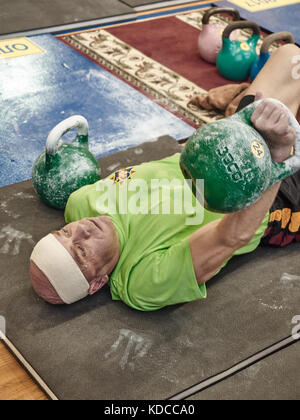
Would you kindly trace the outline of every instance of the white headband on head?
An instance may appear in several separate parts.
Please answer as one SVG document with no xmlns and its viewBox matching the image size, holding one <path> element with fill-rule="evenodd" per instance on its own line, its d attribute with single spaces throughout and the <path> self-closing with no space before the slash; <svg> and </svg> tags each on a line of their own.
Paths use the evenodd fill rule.
<svg viewBox="0 0 300 420">
<path fill-rule="evenodd" d="M 88 294 L 90 286 L 80 269 L 72 257 L 62 244 L 57 240 L 53 234 L 49 234 L 36 245 L 30 258 L 44 274 L 48 279 L 61 299 L 67 304 L 71 304 L 85 298 Z"/>
</svg>

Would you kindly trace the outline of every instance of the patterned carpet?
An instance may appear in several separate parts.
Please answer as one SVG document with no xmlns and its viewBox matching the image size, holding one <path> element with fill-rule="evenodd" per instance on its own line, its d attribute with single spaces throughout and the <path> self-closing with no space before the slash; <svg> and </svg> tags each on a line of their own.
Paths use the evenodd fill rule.
<svg viewBox="0 0 300 420">
<path fill-rule="evenodd" d="M 190 103 L 191 97 L 196 94 L 202 94 L 211 88 L 231 83 L 219 75 L 216 66 L 204 62 L 199 56 L 197 49 L 197 39 L 202 28 L 202 18 L 207 9 L 177 15 L 176 17 L 167 17 L 110 28 L 88 31 L 62 36 L 63 41 L 128 82 L 160 104 L 190 122 L 197 127 L 223 117 L 221 113 L 198 108 Z M 210 23 L 225 23 L 230 20 L 223 16 L 213 16 Z M 249 38 L 249 30 L 240 30 L 239 39 L 243 40 Z M 172 46 L 168 39 L 168 33 L 172 33 Z M 158 33 L 160 27 L 165 29 Z M 165 38 L 166 43 L 159 42 Z M 272 47 L 277 48 L 278 44 Z"/>
<path fill-rule="evenodd" d="M 148 94 L 154 99 L 172 111 L 177 112 L 185 118 L 199 125 L 210 122 L 217 117 L 216 113 L 198 109 L 189 103 L 191 95 L 205 93 L 206 91 L 187 79 L 162 65 L 115 37 L 105 30 L 97 30 L 97 31 L 78 34 L 63 38 L 65 41 L 97 62 L 115 73 L 141 90 Z"/>
</svg>

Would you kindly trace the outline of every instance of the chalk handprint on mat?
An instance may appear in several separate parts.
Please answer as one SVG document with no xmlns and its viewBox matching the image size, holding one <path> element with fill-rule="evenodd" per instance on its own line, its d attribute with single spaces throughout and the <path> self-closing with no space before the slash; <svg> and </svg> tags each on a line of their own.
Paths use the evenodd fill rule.
<svg viewBox="0 0 300 420">
<path fill-rule="evenodd" d="M 31 245 L 35 245 L 31 235 L 27 233 L 19 231 L 15 229 L 10 226 L 5 226 L 0 231 L 0 254 L 9 254 L 15 256 L 19 254 L 20 250 L 21 244 L 24 240 L 29 242 Z M 1 246 L 2 242 L 2 248 Z"/>
<path fill-rule="evenodd" d="M 21 215 L 16 213 L 12 210 L 9 208 L 12 201 L 17 199 L 20 200 L 31 200 L 35 198 L 36 197 L 32 195 L 24 192 L 18 192 L 20 193 L 15 193 L 7 199 L 2 201 L 0 204 L 0 211 L 4 212 L 6 214 L 14 219 L 17 219 L 21 217 Z"/>
<path fill-rule="evenodd" d="M 117 340 L 112 346 L 109 352 L 105 353 L 105 359 L 108 359 L 112 355 L 116 353 L 124 343 L 126 345 L 125 350 L 123 354 L 119 363 L 122 370 L 124 370 L 128 364 L 131 370 L 134 370 L 136 361 L 146 356 L 152 346 L 152 341 L 148 338 L 144 336 L 139 335 L 129 330 L 122 329 Z"/>
</svg>

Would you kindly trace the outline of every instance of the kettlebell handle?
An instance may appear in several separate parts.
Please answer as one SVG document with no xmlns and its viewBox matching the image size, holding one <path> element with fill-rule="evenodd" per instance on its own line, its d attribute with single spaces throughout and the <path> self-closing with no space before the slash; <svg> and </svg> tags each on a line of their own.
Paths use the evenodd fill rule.
<svg viewBox="0 0 300 420">
<path fill-rule="evenodd" d="M 61 137 L 71 130 L 77 128 L 77 136 L 83 136 L 88 137 L 89 127 L 87 120 L 83 117 L 78 115 L 77 116 L 73 116 L 63 121 L 56 126 L 50 133 L 47 139 L 46 146 L 46 154 L 51 155 L 56 154 L 59 144 Z"/>
<path fill-rule="evenodd" d="M 224 39 L 229 39 L 232 32 L 238 29 L 243 29 L 248 28 L 253 30 L 253 35 L 261 36 L 259 35 L 261 34 L 259 26 L 254 22 L 250 21 L 238 21 L 229 24 L 224 31 L 223 36 Z"/>
<path fill-rule="evenodd" d="M 268 53 L 271 46 L 274 42 L 279 41 L 285 41 L 286 43 L 295 44 L 295 39 L 293 35 L 289 32 L 288 32 L 284 31 L 286 32 L 275 33 L 277 34 L 272 34 L 265 38 L 265 39 L 262 45 L 261 50 L 262 53 Z"/>
<path fill-rule="evenodd" d="M 209 21 L 212 16 L 216 14 L 224 13 L 228 13 L 232 15 L 234 18 L 234 20 L 236 20 L 240 21 L 240 14 L 238 10 L 234 8 L 230 7 L 214 7 L 210 9 L 204 14 L 202 21 L 202 24 L 206 25 L 209 24 Z"/>
</svg>

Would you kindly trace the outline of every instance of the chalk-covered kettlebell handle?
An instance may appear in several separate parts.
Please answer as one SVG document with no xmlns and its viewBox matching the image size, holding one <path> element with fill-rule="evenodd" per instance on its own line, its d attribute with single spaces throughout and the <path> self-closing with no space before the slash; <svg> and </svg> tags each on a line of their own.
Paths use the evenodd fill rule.
<svg viewBox="0 0 300 420">
<path fill-rule="evenodd" d="M 260 105 L 264 102 L 268 102 L 275 103 L 280 105 L 288 112 L 290 119 L 290 126 L 295 130 L 296 134 L 296 141 L 294 150 L 294 154 L 284 162 L 294 173 L 298 171 L 300 168 L 300 126 L 297 120 L 294 115 L 288 107 L 280 101 L 275 99 L 267 98 L 268 99 L 263 99 L 255 102 L 253 111 Z M 251 105 L 248 106 L 251 107 Z"/>
<path fill-rule="evenodd" d="M 56 154 L 58 149 L 59 143 L 62 137 L 69 131 L 73 129 L 77 128 L 77 136 L 88 136 L 89 131 L 89 127 L 88 122 L 83 116 L 77 115 L 69 118 L 63 121 L 53 128 L 49 135 L 47 139 L 46 146 L 46 154 L 52 155 Z"/>
</svg>

